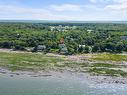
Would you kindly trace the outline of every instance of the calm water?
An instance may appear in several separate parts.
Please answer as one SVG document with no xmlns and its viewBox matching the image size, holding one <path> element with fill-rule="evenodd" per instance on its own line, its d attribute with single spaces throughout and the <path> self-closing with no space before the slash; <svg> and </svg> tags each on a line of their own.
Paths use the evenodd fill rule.
<svg viewBox="0 0 127 95">
<path fill-rule="evenodd" d="M 0 95 L 127 95 L 127 85 L 115 84 L 97 84 L 90 82 L 87 80 L 83 81 L 79 79 L 70 78 L 66 78 L 44 77 L 39 77 L 21 76 L 17 76 L 11 77 L 7 75 L 4 75 L 0 74 Z"/>
</svg>

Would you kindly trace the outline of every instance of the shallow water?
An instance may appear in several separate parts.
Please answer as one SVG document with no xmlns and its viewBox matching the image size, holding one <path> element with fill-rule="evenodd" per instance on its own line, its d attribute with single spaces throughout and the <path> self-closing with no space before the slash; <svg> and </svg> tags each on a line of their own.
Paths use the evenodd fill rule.
<svg viewBox="0 0 127 95">
<path fill-rule="evenodd" d="M 65 77 L 39 77 L 21 76 L 15 76 L 11 77 L 8 75 L 4 75 L 0 74 L 0 95 L 127 95 L 127 85 L 119 84 L 97 84 L 93 82 L 89 82 L 91 81 L 85 79 L 85 80 L 75 78 Z"/>
</svg>

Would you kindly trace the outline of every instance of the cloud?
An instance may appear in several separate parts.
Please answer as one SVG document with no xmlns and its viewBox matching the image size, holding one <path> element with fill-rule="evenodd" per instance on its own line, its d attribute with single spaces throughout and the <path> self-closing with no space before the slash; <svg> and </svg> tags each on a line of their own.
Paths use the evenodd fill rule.
<svg viewBox="0 0 127 95">
<path fill-rule="evenodd" d="M 118 3 L 122 3 L 127 1 L 127 0 L 113 0 L 113 2 Z"/>
<path fill-rule="evenodd" d="M 123 3 L 125 4 L 118 4 L 110 5 L 106 6 L 106 9 L 110 10 L 119 11 L 127 11 L 127 3 Z"/>
<path fill-rule="evenodd" d="M 106 2 L 110 2 L 119 3 L 126 2 L 127 0 L 89 0 L 90 2 L 95 3 L 101 2 L 105 3 Z"/>
<path fill-rule="evenodd" d="M 51 5 L 51 8 L 55 10 L 56 11 L 81 11 L 82 10 L 80 5 L 68 4 L 64 4 L 62 5 Z"/>
<path fill-rule="evenodd" d="M 106 20 L 123 19 L 127 19 L 126 8 L 127 3 L 127 0 L 111 0 L 114 2 L 112 3 L 108 3 L 105 5 L 100 6 L 100 4 L 103 4 L 102 1 L 106 1 L 104 0 L 91 0 L 92 2 L 96 1 L 96 3 L 90 3 L 85 5 L 81 4 L 71 4 L 53 5 L 48 5 L 49 8 L 43 8 L 45 7 L 39 8 L 30 6 L 25 7 L 20 5 L 4 4 L 0 4 L 0 19 L 19 19 L 36 20 Z M 126 11 L 123 15 L 122 13 L 121 15 L 121 10 L 125 10 Z M 111 11 L 116 11 L 120 13 L 120 14 L 117 14 L 114 12 Z M 109 0 L 106 0 L 107 1 Z M 99 3 L 100 2 L 102 3 Z"/>
<path fill-rule="evenodd" d="M 24 7 L 18 6 L 4 5 L 0 5 L 0 19 L 39 19 L 37 20 L 42 19 L 43 19 L 47 20 L 51 18 L 52 19 L 57 19 L 55 18 L 61 19 L 62 17 L 63 16 L 55 15 L 50 11 L 45 9 L 38 8 L 34 8 Z"/>
<path fill-rule="evenodd" d="M 103 11 L 105 11 L 114 12 L 112 11 L 119 13 L 123 12 L 127 12 L 127 0 L 89 0 L 94 4 L 92 5 L 94 9 L 95 6 L 95 10 L 96 9 L 100 10 L 99 9 Z M 99 7 L 100 5 L 101 3 L 101 7 Z M 88 5 L 88 7 L 89 7 L 89 6 Z"/>
<path fill-rule="evenodd" d="M 97 2 L 103 3 L 111 1 L 112 0 L 90 0 L 91 3 L 99 3 Z"/>
<path fill-rule="evenodd" d="M 90 2 L 95 3 L 98 1 L 96 0 L 90 0 Z"/>
<path fill-rule="evenodd" d="M 31 8 L 23 7 L 14 6 L 6 5 L 8 6 L 4 5 L 0 5 L 0 13 L 19 13 L 17 14 L 27 13 L 34 14 L 45 13 L 49 14 L 49 11 L 44 9 Z"/>
<path fill-rule="evenodd" d="M 105 8 L 105 9 L 113 11 L 122 12 L 127 12 L 127 0 L 114 0 L 114 4 L 107 5 Z"/>
</svg>

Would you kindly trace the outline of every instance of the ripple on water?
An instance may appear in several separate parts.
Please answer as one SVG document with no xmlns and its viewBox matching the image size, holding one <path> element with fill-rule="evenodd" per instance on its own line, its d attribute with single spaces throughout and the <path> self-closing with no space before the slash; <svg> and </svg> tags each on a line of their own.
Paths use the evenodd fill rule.
<svg viewBox="0 0 127 95">
<path fill-rule="evenodd" d="M 10 77 L 6 75 L 7 76 L 2 76 L 1 74 L 0 79 L 0 95 L 127 95 L 127 85 L 125 84 L 107 84 L 109 83 L 101 84 L 97 84 L 86 79 L 81 78 L 77 79 L 74 77 L 68 77 L 70 76 L 64 77 L 35 77 L 23 76 L 25 77 L 18 75 L 19 76 Z"/>
<path fill-rule="evenodd" d="M 89 91 L 87 95 L 127 95 L 127 85 L 123 84 L 109 84 L 105 83 L 103 84 L 90 84 L 89 87 Z"/>
</svg>

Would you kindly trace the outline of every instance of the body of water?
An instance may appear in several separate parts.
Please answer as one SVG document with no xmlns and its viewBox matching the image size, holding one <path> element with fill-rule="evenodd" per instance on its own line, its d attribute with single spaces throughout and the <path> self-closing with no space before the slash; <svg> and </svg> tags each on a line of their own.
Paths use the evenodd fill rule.
<svg viewBox="0 0 127 95">
<path fill-rule="evenodd" d="M 81 80 L 79 79 L 67 77 L 51 77 L 53 76 L 45 77 L 39 77 L 21 76 L 20 75 L 14 76 L 4 75 L 0 74 L 0 95 L 127 95 L 127 85 L 121 84 L 97 84 L 88 80 L 84 79 L 85 80 L 81 79 Z"/>
</svg>

